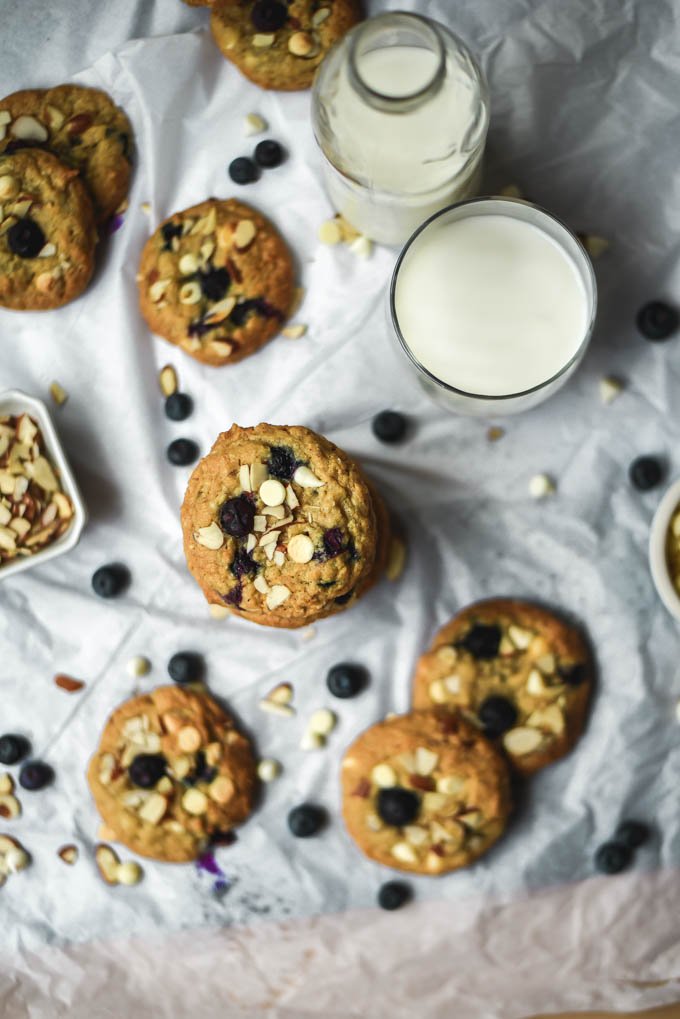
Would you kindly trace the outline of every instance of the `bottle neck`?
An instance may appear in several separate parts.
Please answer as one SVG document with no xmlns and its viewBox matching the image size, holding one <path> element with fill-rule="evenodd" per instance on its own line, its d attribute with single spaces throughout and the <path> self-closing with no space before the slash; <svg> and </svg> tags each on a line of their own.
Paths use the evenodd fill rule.
<svg viewBox="0 0 680 1019">
<path fill-rule="evenodd" d="M 402 12 L 395 12 L 377 16 L 361 24 L 352 35 L 348 57 L 348 78 L 353 88 L 365 103 L 386 113 L 400 114 L 412 111 L 433 97 L 442 86 L 446 73 L 446 51 L 444 41 L 435 24 L 424 17 Z"/>
</svg>

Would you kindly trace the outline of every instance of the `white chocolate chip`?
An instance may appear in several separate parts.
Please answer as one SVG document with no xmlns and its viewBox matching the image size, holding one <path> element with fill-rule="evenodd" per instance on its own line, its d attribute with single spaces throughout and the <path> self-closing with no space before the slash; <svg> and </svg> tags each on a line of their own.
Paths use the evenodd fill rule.
<svg viewBox="0 0 680 1019">
<path fill-rule="evenodd" d="M 599 391 L 601 402 L 605 405 L 609 405 L 619 396 L 623 389 L 623 385 L 621 381 L 614 377 L 608 376 L 601 379 L 599 383 Z"/>
<path fill-rule="evenodd" d="M 442 681 L 440 680 L 434 680 L 429 686 L 429 694 L 430 698 L 433 702 L 438 704 L 445 703 L 448 699 L 446 690 Z"/>
<path fill-rule="evenodd" d="M 148 674 L 151 669 L 151 664 L 148 658 L 138 655 L 130 659 L 127 663 L 126 670 L 129 675 L 134 678 L 139 678 Z"/>
<path fill-rule="evenodd" d="M 48 137 L 48 132 L 44 126 L 35 118 L 31 116 L 19 116 L 12 124 L 10 130 L 10 134 L 14 137 L 21 140 L 43 142 L 47 141 Z"/>
<path fill-rule="evenodd" d="M 349 250 L 358 257 L 365 259 L 370 258 L 373 250 L 373 245 L 371 240 L 362 234 L 349 244 Z"/>
<path fill-rule="evenodd" d="M 250 469 L 248 465 L 244 463 L 239 469 L 239 482 L 243 492 L 251 492 L 250 479 Z"/>
<path fill-rule="evenodd" d="M 0 176 L 0 200 L 10 199 L 15 197 L 20 191 L 19 184 L 15 177 L 8 175 Z"/>
<path fill-rule="evenodd" d="M 143 874 L 141 866 L 134 861 L 128 861 L 118 865 L 115 871 L 115 878 L 118 883 L 127 886 L 132 886 L 137 884 L 141 881 Z"/>
<path fill-rule="evenodd" d="M 289 540 L 287 547 L 287 553 L 289 558 L 294 562 L 301 564 L 309 563 L 312 560 L 314 552 L 314 545 L 310 538 L 304 534 L 298 534 Z"/>
<path fill-rule="evenodd" d="M 182 797 L 182 807 L 189 813 L 194 816 L 199 816 L 205 813 L 208 808 L 208 798 L 202 791 L 194 787 L 186 790 Z"/>
<path fill-rule="evenodd" d="M 258 114 L 254 113 L 249 113 L 244 119 L 244 132 L 246 136 L 252 136 L 261 133 L 267 129 L 268 125 L 265 119 Z"/>
<path fill-rule="evenodd" d="M 318 233 L 319 240 L 324 244 L 331 246 L 338 244 L 342 239 L 342 234 L 339 224 L 334 220 L 328 220 L 321 224 Z"/>
<path fill-rule="evenodd" d="M 273 585 L 266 598 L 266 605 L 269 610 L 273 611 L 285 602 L 290 596 L 291 592 L 285 585 Z"/>
<path fill-rule="evenodd" d="M 545 497 L 554 493 L 556 489 L 555 485 L 551 478 L 545 474 L 539 474 L 534 476 L 530 479 L 528 487 L 529 493 L 534 499 L 540 499 Z"/>
<path fill-rule="evenodd" d="M 420 826 L 416 825 L 408 825 L 403 828 L 404 834 L 408 842 L 416 847 L 424 845 L 428 840 L 428 832 Z"/>
<path fill-rule="evenodd" d="M 5 125 L 11 123 L 11 115 L 8 111 L 4 110 L 0 110 L 0 125 Z"/>
<path fill-rule="evenodd" d="M 185 253 L 179 260 L 178 266 L 181 274 L 186 276 L 191 275 L 197 272 L 199 267 L 198 265 L 198 261 L 195 255 L 191 253 Z"/>
<path fill-rule="evenodd" d="M 556 666 L 555 656 L 551 653 L 547 653 L 538 658 L 535 663 L 544 675 L 550 675 L 555 672 Z"/>
<path fill-rule="evenodd" d="M 288 43 L 289 52 L 296 56 L 307 57 L 314 51 L 314 42 L 312 38 L 308 33 L 302 32 L 295 32 L 290 37 Z"/>
<path fill-rule="evenodd" d="M 503 737 L 503 743 L 506 750 L 512 755 L 521 756 L 534 751 L 541 745 L 543 739 L 542 735 L 538 730 L 527 727 L 517 727 L 506 732 Z"/>
<path fill-rule="evenodd" d="M 301 739 L 299 745 L 302 750 L 313 750 L 320 749 L 325 746 L 325 737 L 320 734 L 306 730 Z"/>
<path fill-rule="evenodd" d="M 317 488 L 324 487 L 325 483 L 315 476 L 313 472 L 306 466 L 301 466 L 296 469 L 292 480 L 303 488 Z"/>
<path fill-rule="evenodd" d="M 281 330 L 281 335 L 290 339 L 298 339 L 305 335 L 307 331 L 307 326 L 302 324 L 297 324 L 293 325 L 287 326 Z"/>
<path fill-rule="evenodd" d="M 211 617 L 218 620 L 222 620 L 226 618 L 231 614 L 229 609 L 226 606 L 214 603 L 209 604 L 209 610 Z"/>
<path fill-rule="evenodd" d="M 329 709 L 325 708 L 315 711 L 311 716 L 308 723 L 308 731 L 324 736 L 329 735 L 337 725 L 337 717 L 335 713 Z"/>
<path fill-rule="evenodd" d="M 201 546 L 211 550 L 218 550 L 224 545 L 224 536 L 222 531 L 218 524 L 214 521 L 209 525 L 204 527 L 198 528 L 194 535 L 195 541 Z"/>
<path fill-rule="evenodd" d="M 282 505 L 285 501 L 286 493 L 285 487 L 279 480 L 273 479 L 268 479 L 260 486 L 258 494 L 265 506 L 273 507 Z"/>
<path fill-rule="evenodd" d="M 259 763 L 257 769 L 257 773 L 260 780 L 267 783 L 273 781 L 280 775 L 282 769 L 280 763 L 273 759 L 262 759 Z"/>
<path fill-rule="evenodd" d="M 199 283 L 192 281 L 182 285 L 179 292 L 179 299 L 181 304 L 188 305 L 192 305 L 198 303 L 201 299 L 201 289 Z"/>
<path fill-rule="evenodd" d="M 52 398 L 58 406 L 62 406 L 68 399 L 68 392 L 63 388 L 59 382 L 55 380 L 50 384 L 49 391 Z"/>
<path fill-rule="evenodd" d="M 279 704 L 288 704 L 292 701 L 294 692 L 291 683 L 281 683 L 274 687 L 267 696 L 269 700 Z"/>
<path fill-rule="evenodd" d="M 529 674 L 526 686 L 527 691 L 531 696 L 540 697 L 546 693 L 546 687 L 542 675 L 538 669 L 532 669 Z"/>
<path fill-rule="evenodd" d="M 393 768 L 389 764 L 382 763 L 375 766 L 372 770 L 370 776 L 372 782 L 380 788 L 389 788 L 394 787 L 397 783 L 397 777 Z"/>
<path fill-rule="evenodd" d="M 254 240 L 256 233 L 256 228 L 254 222 L 248 219 L 239 220 L 233 236 L 234 243 L 237 249 L 245 249 Z"/>
</svg>

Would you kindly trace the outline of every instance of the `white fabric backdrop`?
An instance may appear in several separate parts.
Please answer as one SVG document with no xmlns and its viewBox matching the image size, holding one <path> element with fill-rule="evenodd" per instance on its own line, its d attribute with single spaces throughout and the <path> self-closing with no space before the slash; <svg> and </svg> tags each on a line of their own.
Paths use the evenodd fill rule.
<svg viewBox="0 0 680 1019">
<path fill-rule="evenodd" d="M 471 43 L 489 74 L 493 102 L 486 191 L 511 183 L 576 227 L 609 237 L 613 247 L 597 264 L 601 311 L 592 347 L 576 378 L 546 406 L 504 423 L 508 434 L 493 446 L 486 441 L 486 422 L 450 417 L 427 403 L 392 350 L 384 319 L 384 295 L 395 253 L 379 249 L 368 263 L 317 243 L 317 226 L 331 211 L 320 186 L 319 161 L 308 121 L 309 96 L 260 93 L 223 61 L 205 29 L 206 14 L 174 3 L 120 1 L 105 8 L 74 0 L 2 5 L 0 92 L 74 78 L 109 90 L 134 121 L 139 156 L 126 221 L 105 247 L 96 280 L 80 301 L 43 315 L 0 311 L 0 385 L 44 396 L 54 377 L 70 391 L 69 403 L 53 415 L 83 488 L 92 521 L 75 553 L 0 584 L 0 729 L 27 731 L 37 753 L 54 764 L 58 780 L 49 792 L 23 795 L 24 816 L 10 828 L 32 850 L 34 867 L 1 890 L 7 951 L 149 931 L 251 922 L 369 906 L 388 872 L 361 857 L 345 835 L 338 813 L 337 761 L 354 734 L 389 711 L 407 709 L 412 664 L 433 633 L 456 609 L 474 598 L 511 593 L 553 603 L 584 620 L 594 643 L 602 675 L 590 726 L 576 753 L 532 781 L 506 839 L 472 871 L 415 883 L 419 899 L 487 902 L 581 881 L 592 874 L 592 852 L 626 814 L 651 820 L 658 833 L 636 864 L 644 870 L 675 867 L 680 851 L 677 787 L 680 757 L 673 705 L 680 694 L 676 628 L 654 594 L 646 560 L 647 529 L 661 491 L 641 496 L 627 483 L 627 464 L 640 453 L 657 453 L 677 473 L 679 341 L 649 345 L 634 332 L 634 313 L 645 299 L 678 295 L 680 234 L 677 93 L 680 69 L 671 2 L 471 0 L 426 5 Z M 263 630 L 238 621 L 214 622 L 184 566 L 177 512 L 189 471 L 168 466 L 164 447 L 179 434 L 195 438 L 205 453 L 220 429 L 262 421 L 309 424 L 361 458 L 407 529 L 410 559 L 400 585 L 381 584 L 359 608 L 317 625 L 314 636 Z M 214 896 L 212 877 L 191 868 L 147 864 L 141 887 L 111 890 L 100 881 L 89 853 L 98 823 L 83 777 L 86 763 L 109 710 L 130 694 L 166 680 L 166 659 L 184 647 L 206 654 L 210 689 L 230 703 L 256 738 L 259 752 L 282 760 L 285 776 L 267 790 L 263 807 L 216 860 L 232 884 L 226 895 Z M 310 327 L 304 340 L 277 340 L 243 364 L 220 370 L 203 368 L 148 333 L 137 311 L 135 276 L 141 247 L 152 226 L 172 211 L 212 195 L 235 194 L 256 204 L 277 223 L 296 253 L 307 298 L 297 318 Z M 330 701 L 323 680 L 329 665 L 349 656 L 369 666 L 372 687 L 357 700 L 333 704 L 341 719 L 327 750 L 310 755 L 297 748 L 307 714 Z M 225 166 L 254 143 L 243 136 L 242 117 L 260 111 L 290 153 L 287 163 L 247 189 L 230 184 Z M 328 806 L 333 822 L 319 839 L 293 843 L 284 825 L 288 807 L 308 796 Z M 181 426 L 165 421 L 156 375 L 171 360 L 196 404 L 195 415 Z M 127 596 L 105 604 L 90 594 L 91 571 L 112 558 L 128 563 L 134 580 Z M 386 406 L 412 416 L 415 431 L 407 444 L 391 450 L 371 437 L 370 418 Z M 258 712 L 257 699 L 281 679 L 294 683 L 298 717 L 289 723 Z M 678 956 L 672 921 L 659 918 L 644 931 L 627 927 L 623 910 L 617 935 Z M 544 470 L 558 480 L 557 496 L 537 505 L 527 495 L 528 478 Z M 626 378 L 625 393 L 608 409 L 598 402 L 598 379 L 605 373 Z M 124 673 L 127 658 L 139 652 L 153 659 L 153 674 L 136 684 Z M 551 921 L 557 938 L 579 922 L 577 894 Z M 58 670 L 87 680 L 85 692 L 70 696 L 53 687 Z M 72 840 L 84 849 L 80 864 L 68 870 L 56 856 L 57 847 Z M 470 1015 L 482 1014 L 484 987 L 471 996 Z M 415 3 L 372 3 L 370 9 L 423 7 Z M 634 879 L 610 894 L 636 896 Z M 615 977 L 604 960 L 599 981 Z M 584 965 L 595 946 L 583 944 Z M 452 972 L 451 995 L 462 989 Z"/>
</svg>

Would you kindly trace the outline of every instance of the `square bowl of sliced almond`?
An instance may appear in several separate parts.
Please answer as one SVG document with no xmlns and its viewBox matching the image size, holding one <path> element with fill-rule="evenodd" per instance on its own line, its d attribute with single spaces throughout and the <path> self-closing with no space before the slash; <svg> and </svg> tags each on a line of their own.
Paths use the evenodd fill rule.
<svg viewBox="0 0 680 1019">
<path fill-rule="evenodd" d="M 14 574 L 47 561 L 72 549 L 77 543 L 87 520 L 86 509 L 48 411 L 44 403 L 18 390 L 0 392 L 0 581 Z"/>
</svg>

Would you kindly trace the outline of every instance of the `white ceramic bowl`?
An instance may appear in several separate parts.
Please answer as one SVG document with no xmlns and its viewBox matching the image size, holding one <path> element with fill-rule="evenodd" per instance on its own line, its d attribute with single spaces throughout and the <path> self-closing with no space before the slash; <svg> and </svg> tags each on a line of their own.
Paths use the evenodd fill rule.
<svg viewBox="0 0 680 1019">
<path fill-rule="evenodd" d="M 18 390 L 8 390 L 0 394 L 0 416 L 28 413 L 40 427 L 48 457 L 58 470 L 62 488 L 71 500 L 74 508 L 74 515 L 70 526 L 60 538 L 31 556 L 18 558 L 0 566 L 0 582 L 15 574 L 41 564 L 72 549 L 78 542 L 87 520 L 87 513 L 83 500 L 47 409 L 44 403 Z"/>
<path fill-rule="evenodd" d="M 664 604 L 673 617 L 680 622 L 680 594 L 676 591 L 669 572 L 666 556 L 666 539 L 669 526 L 675 511 L 680 504 L 680 480 L 676 480 L 668 489 L 664 495 L 656 511 L 651 526 L 649 546 L 649 559 L 652 576 L 658 593 Z"/>
</svg>

